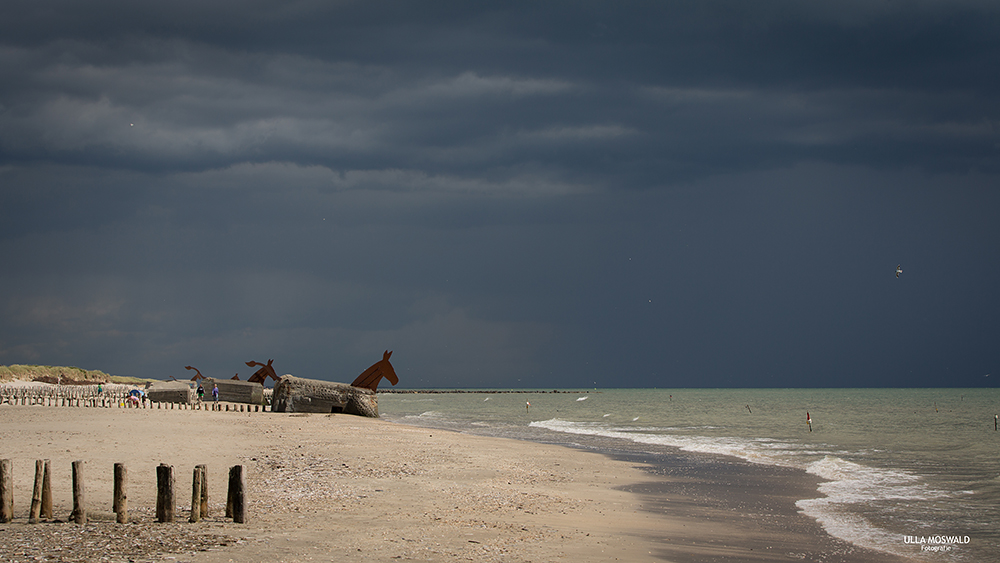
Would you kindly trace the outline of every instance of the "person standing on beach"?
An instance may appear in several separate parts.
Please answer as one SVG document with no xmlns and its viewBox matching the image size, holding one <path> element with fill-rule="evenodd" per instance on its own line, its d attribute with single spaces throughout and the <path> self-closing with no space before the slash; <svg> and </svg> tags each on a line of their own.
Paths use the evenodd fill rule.
<svg viewBox="0 0 1000 563">
<path fill-rule="evenodd" d="M 212 393 L 215 404 L 217 405 L 219 400 L 219 391 L 217 385 L 214 385 Z"/>
<path fill-rule="evenodd" d="M 199 382 L 197 389 L 198 402 L 200 405 L 203 401 L 204 393 L 204 389 L 203 385 Z"/>
</svg>

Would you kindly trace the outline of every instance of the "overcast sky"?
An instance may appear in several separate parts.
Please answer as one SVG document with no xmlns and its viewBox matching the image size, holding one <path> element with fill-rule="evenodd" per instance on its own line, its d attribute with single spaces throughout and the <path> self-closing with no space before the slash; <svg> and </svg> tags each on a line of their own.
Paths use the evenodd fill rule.
<svg viewBox="0 0 1000 563">
<path fill-rule="evenodd" d="M 1000 4 L 992 0 L 862 1 L 535 2 L 221 1 L 3 1 L 0 16 L 0 363 L 68 365 L 152 378 L 189 377 L 188 364 L 213 377 L 250 376 L 244 361 L 273 359 L 278 374 L 350 382 L 389 348 L 402 387 L 710 387 L 993 386 L 1000 375 Z"/>
</svg>

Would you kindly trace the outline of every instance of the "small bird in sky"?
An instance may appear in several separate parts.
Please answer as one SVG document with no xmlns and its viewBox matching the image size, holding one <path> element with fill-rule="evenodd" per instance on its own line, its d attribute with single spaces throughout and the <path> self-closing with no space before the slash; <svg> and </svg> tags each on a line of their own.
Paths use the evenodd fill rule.
<svg viewBox="0 0 1000 563">
<path fill-rule="evenodd" d="M 897 267 L 895 271 L 895 274 L 896 278 L 899 278 L 899 276 L 902 272 L 901 265 L 897 265 Z"/>
</svg>

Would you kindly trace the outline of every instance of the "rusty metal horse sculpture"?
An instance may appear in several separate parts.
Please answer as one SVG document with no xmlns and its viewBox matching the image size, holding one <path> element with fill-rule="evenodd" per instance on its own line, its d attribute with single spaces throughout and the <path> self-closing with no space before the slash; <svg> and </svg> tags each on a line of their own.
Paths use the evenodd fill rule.
<svg viewBox="0 0 1000 563">
<path fill-rule="evenodd" d="M 384 377 L 390 381 L 395 386 L 398 382 L 398 378 L 389 360 L 392 352 L 387 350 L 383 353 L 383 359 L 370 367 L 361 374 L 351 385 L 355 387 L 366 388 L 376 392 L 380 381 Z"/>
<path fill-rule="evenodd" d="M 273 359 L 269 359 L 266 365 L 255 361 L 245 362 L 248 367 L 260 366 L 262 368 L 249 377 L 247 381 L 257 383 L 264 384 L 269 376 L 271 378 L 275 381 L 279 381 L 279 378 L 272 366 Z"/>
</svg>

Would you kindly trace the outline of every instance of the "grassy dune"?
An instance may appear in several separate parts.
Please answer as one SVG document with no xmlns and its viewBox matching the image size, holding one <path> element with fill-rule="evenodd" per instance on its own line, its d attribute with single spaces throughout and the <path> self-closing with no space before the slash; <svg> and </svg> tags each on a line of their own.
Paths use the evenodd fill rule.
<svg viewBox="0 0 1000 563">
<path fill-rule="evenodd" d="M 112 376 L 99 370 L 87 370 L 75 367 L 28 365 L 15 364 L 8 366 L 0 366 L 0 382 L 13 381 L 42 381 L 50 383 L 55 383 L 60 380 L 64 383 L 91 383 L 110 382 L 127 383 L 132 381 L 118 381 L 138 379 Z"/>
</svg>

